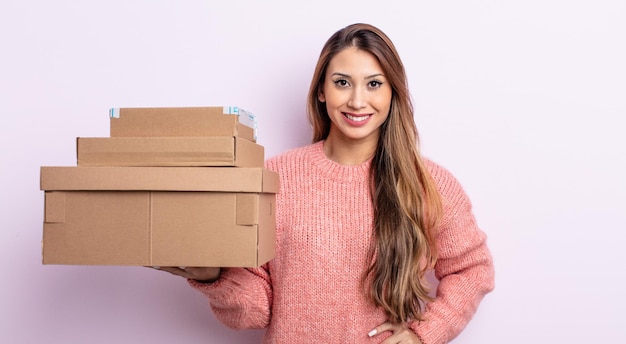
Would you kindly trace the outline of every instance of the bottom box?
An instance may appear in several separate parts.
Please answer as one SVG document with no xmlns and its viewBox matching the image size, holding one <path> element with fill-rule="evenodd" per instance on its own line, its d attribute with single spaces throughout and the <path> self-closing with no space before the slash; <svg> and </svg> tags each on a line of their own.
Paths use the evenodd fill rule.
<svg viewBox="0 0 626 344">
<path fill-rule="evenodd" d="M 194 192 L 146 191 L 46 191 L 42 248 L 43 252 L 43 264 L 86 265 L 180 266 L 249 267 L 260 266 L 274 257 L 275 237 L 275 193 Z"/>
</svg>

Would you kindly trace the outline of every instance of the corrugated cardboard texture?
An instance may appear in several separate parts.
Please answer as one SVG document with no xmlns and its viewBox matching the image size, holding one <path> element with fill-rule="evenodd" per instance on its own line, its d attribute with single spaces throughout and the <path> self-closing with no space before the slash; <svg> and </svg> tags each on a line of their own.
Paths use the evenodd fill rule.
<svg viewBox="0 0 626 344">
<path fill-rule="evenodd" d="M 125 192 L 123 196 L 116 192 L 56 192 L 63 195 L 65 200 L 64 207 L 53 207 L 56 214 L 50 216 L 55 219 L 64 218 L 63 222 L 44 222 L 43 243 L 43 264 L 50 264 L 121 265 L 150 265 L 149 227 L 150 211 L 150 204 L 146 192 Z M 45 197 L 46 203 L 51 201 L 51 197 Z"/>
<path fill-rule="evenodd" d="M 273 258 L 275 241 L 275 194 L 247 194 L 212 192 L 156 192 L 116 191 L 69 191 L 65 192 L 46 192 L 46 208 L 64 214 L 50 214 L 44 223 L 43 264 L 95 265 L 181 266 L 257 267 Z M 61 222 L 48 222 L 48 218 L 56 220 L 65 219 Z M 64 199 L 63 206 L 59 200 Z"/>
<path fill-rule="evenodd" d="M 116 190 L 179 191 L 212 191 L 277 193 L 279 189 L 279 181 L 278 174 L 264 168 L 252 168 L 204 167 L 110 167 L 42 166 L 40 172 L 40 189 L 50 191 L 57 190 L 61 191 L 74 190 Z"/>
<path fill-rule="evenodd" d="M 214 136 L 210 137 L 123 137 L 101 138 L 77 138 L 77 166 L 221 166 L 244 167 L 264 167 L 264 147 L 251 141 L 235 137 L 225 137 Z"/>
<path fill-rule="evenodd" d="M 258 212 L 259 216 L 258 223 L 258 249 L 258 262 L 267 262 L 274 258 L 276 238 L 275 207 L 275 202 L 276 194 L 259 194 Z"/>
<path fill-rule="evenodd" d="M 238 115 L 223 114 L 223 107 L 192 107 L 170 108 L 121 108 L 119 118 L 110 117 L 110 137 L 175 137 L 198 136 L 236 136 L 256 142 L 254 129 L 240 123 Z"/>
<path fill-rule="evenodd" d="M 44 222 L 49 223 L 65 222 L 65 193 L 61 192 L 48 192 L 43 196 L 45 197 L 44 218 Z"/>
</svg>

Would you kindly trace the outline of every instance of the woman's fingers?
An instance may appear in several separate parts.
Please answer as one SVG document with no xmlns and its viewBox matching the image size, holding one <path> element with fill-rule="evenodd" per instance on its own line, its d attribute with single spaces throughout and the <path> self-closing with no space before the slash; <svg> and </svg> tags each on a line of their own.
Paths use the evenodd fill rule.
<svg viewBox="0 0 626 344">
<path fill-rule="evenodd" d="M 395 328 L 393 324 L 388 322 L 378 326 L 369 332 L 367 336 L 372 337 L 386 331 L 391 331 L 393 332 Z"/>
<path fill-rule="evenodd" d="M 188 278 L 189 273 L 182 267 L 152 267 L 155 268 L 155 269 L 171 273 L 171 274 L 183 277 Z"/>
<path fill-rule="evenodd" d="M 404 324 L 395 324 L 387 322 L 378 326 L 374 329 L 369 332 L 367 336 L 372 337 L 384 332 L 390 331 L 392 335 L 384 340 L 381 344 L 394 344 L 403 343 L 410 344 L 421 344 L 421 342 L 415 333 L 411 330 Z"/>
<path fill-rule="evenodd" d="M 152 268 L 164 271 L 184 278 L 197 280 L 200 281 L 215 281 L 219 276 L 221 269 L 214 267 L 184 267 L 153 267 Z"/>
</svg>

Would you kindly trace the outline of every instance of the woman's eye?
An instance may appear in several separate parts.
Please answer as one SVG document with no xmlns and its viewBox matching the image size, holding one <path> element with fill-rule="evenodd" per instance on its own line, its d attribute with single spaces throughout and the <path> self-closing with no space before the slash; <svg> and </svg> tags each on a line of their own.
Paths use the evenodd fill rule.
<svg viewBox="0 0 626 344">
<path fill-rule="evenodd" d="M 372 88 L 377 88 L 381 86 L 382 84 L 382 82 L 377 81 L 373 80 L 375 81 L 370 81 L 369 83 L 369 87 Z"/>
<path fill-rule="evenodd" d="M 348 84 L 347 80 L 343 79 L 338 79 L 340 80 L 335 80 L 334 82 L 336 86 L 343 87 L 347 87 L 348 85 Z"/>
</svg>

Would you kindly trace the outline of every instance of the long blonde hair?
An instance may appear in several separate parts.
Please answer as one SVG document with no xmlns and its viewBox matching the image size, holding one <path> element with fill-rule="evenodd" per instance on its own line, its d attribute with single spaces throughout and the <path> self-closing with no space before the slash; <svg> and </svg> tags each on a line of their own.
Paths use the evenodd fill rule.
<svg viewBox="0 0 626 344">
<path fill-rule="evenodd" d="M 384 309 L 392 322 L 398 323 L 410 320 L 423 320 L 424 303 L 431 300 L 425 274 L 426 270 L 434 266 L 437 259 L 436 228 L 441 212 L 441 202 L 439 193 L 427 171 L 418 149 L 418 135 L 413 116 L 413 109 L 404 67 L 392 42 L 382 31 L 372 25 L 359 23 L 343 28 L 332 35 L 322 49 L 311 83 L 308 96 L 307 114 L 313 127 L 313 143 L 326 139 L 330 130 L 330 120 L 324 103 L 318 100 L 318 95 L 323 86 L 326 70 L 332 58 L 343 49 L 354 47 L 373 54 L 378 60 L 393 91 L 389 116 L 380 129 L 380 136 L 371 167 L 371 190 L 374 212 L 374 244 L 369 251 L 371 264 L 366 267 L 362 280 L 367 286 L 367 295 L 373 304 Z"/>
</svg>

